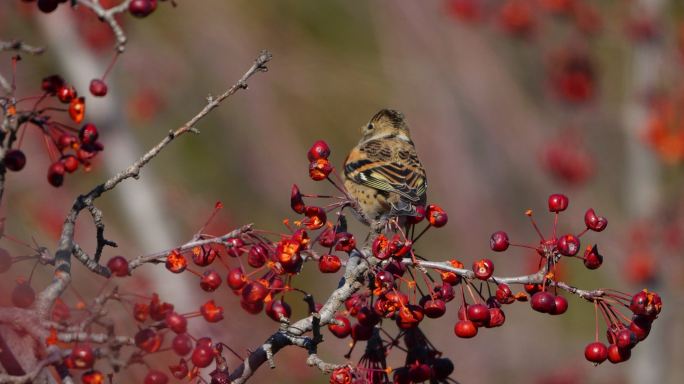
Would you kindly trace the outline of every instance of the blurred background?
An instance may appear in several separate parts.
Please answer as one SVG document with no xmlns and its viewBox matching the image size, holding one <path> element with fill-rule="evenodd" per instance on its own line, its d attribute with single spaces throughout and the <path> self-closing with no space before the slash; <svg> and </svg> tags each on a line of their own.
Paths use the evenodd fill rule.
<svg viewBox="0 0 684 384">
<path fill-rule="evenodd" d="M 247 222 L 265 230 L 284 231 L 281 220 L 294 217 L 287 202 L 293 182 L 307 193 L 333 193 L 331 186 L 309 180 L 305 152 L 316 139 L 328 141 L 337 168 L 359 139 L 361 126 L 380 108 L 391 107 L 404 112 L 429 180 L 428 201 L 441 205 L 449 214 L 449 225 L 425 234 L 417 248 L 431 260 L 459 259 L 467 266 L 480 257 L 491 257 L 500 276 L 533 272 L 538 258 L 531 252 L 515 249 L 492 255 L 488 242 L 491 232 L 506 229 L 514 243 L 536 244 L 537 237 L 523 212 L 532 208 L 543 232 L 550 233 L 552 218 L 545 205 L 549 193 L 568 194 L 571 206 L 561 217 L 560 232 L 582 231 L 584 210 L 591 207 L 610 221 L 607 231 L 582 236 L 583 246 L 598 243 L 605 258 L 603 268 L 591 272 L 574 259 L 563 264 L 564 281 L 586 289 L 609 287 L 631 293 L 647 287 L 661 293 L 665 307 L 649 338 L 637 346 L 629 361 L 616 366 L 607 362 L 595 368 L 583 358 L 584 346 L 594 338 L 593 306 L 570 296 L 570 309 L 564 316 L 552 317 L 533 312 L 526 303 L 507 307 L 507 324 L 465 341 L 454 336 L 455 303 L 442 319 L 424 322 L 424 331 L 455 365 L 453 377 L 462 383 L 524 382 L 531 383 L 680 383 L 684 378 L 684 327 L 681 292 L 684 281 L 682 262 L 683 231 L 684 91 L 684 3 L 674 0 L 475 0 L 277 1 L 219 0 L 164 2 L 147 18 L 120 17 L 129 42 L 107 78 L 110 93 L 104 98 L 92 98 L 87 91 L 90 80 L 102 76 L 115 53 L 111 31 L 88 10 L 63 7 L 48 15 L 38 12 L 34 4 L 12 0 L 0 4 L 0 38 L 48 47 L 42 56 L 25 56 L 17 67 L 17 96 L 39 95 L 41 78 L 58 72 L 88 99 L 87 120 L 98 125 L 105 150 L 94 160 L 92 170 L 68 175 L 62 188 L 55 189 L 45 181 L 49 159 L 40 131 L 28 130 L 21 146 L 29 159 L 24 171 L 9 175 L 1 213 L 8 235 L 54 250 L 61 225 L 73 199 L 127 165 L 202 108 L 208 95 L 222 92 L 242 75 L 262 48 L 274 55 L 269 72 L 252 78 L 248 91 L 238 93 L 199 124 L 202 134 L 177 140 L 142 172 L 140 181 L 131 181 L 100 199 L 109 238 L 120 243 L 117 249 L 107 248 L 104 259 L 120 254 L 129 258 L 186 243 L 208 218 L 217 200 L 225 205 L 208 230 L 219 235 Z M 210 296 L 226 307 L 226 320 L 211 328 L 201 321 L 189 323 L 196 334 L 208 334 L 243 352 L 261 344 L 277 327 L 268 317 L 247 315 L 227 288 L 207 295 L 191 274 L 173 275 L 160 266 L 148 265 L 123 284 L 131 292 L 158 292 L 184 312 L 193 311 Z M 328 382 L 317 370 L 305 366 L 305 352 L 293 348 L 276 355 L 276 370 L 260 369 L 253 382 L 310 383 Z M 71 307 L 100 289 L 104 282 L 75 265 L 75 283 L 64 299 Z M 322 300 L 336 285 L 336 279 L 305 272 L 298 283 Z M 29 277 L 33 265 L 19 262 L 0 283 L 0 303 L 7 306 L 15 280 Z M 348 346 L 327 334 L 321 355 L 328 361 L 341 362 Z M 80 218 L 77 241 L 92 250 L 95 237 L 89 217 Z M 31 281 L 36 290 L 48 283 L 52 271 L 36 268 Z M 146 369 L 133 366 L 119 382 L 140 381 Z M 17 256 L 28 252 L 22 246 L 3 238 L 1 246 Z M 150 360 L 163 369 L 177 359 L 169 352 Z M 1 53 L 0 72 L 9 78 L 12 53 Z M 297 319 L 306 311 L 292 295 Z M 362 226 L 351 224 L 361 240 L 365 235 Z M 135 326 L 127 311 L 119 321 Z M 397 350 L 393 367 L 405 357 Z"/>
</svg>

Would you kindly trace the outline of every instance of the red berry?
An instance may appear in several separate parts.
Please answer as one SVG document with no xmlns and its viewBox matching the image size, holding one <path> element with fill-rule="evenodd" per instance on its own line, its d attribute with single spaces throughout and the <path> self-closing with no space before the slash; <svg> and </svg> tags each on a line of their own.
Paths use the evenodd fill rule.
<svg viewBox="0 0 684 384">
<path fill-rule="evenodd" d="M 71 173 L 75 172 L 77 170 L 79 163 L 78 159 L 73 155 L 69 154 L 62 157 L 60 160 L 64 167 L 66 171 L 66 172 Z"/>
<path fill-rule="evenodd" d="M 79 138 L 82 143 L 86 145 L 94 144 L 98 140 L 99 134 L 97 127 L 91 123 L 83 125 L 79 132 Z"/>
<path fill-rule="evenodd" d="M 420 223 L 426 216 L 426 207 L 422 205 L 417 205 L 415 206 L 416 210 L 414 216 L 406 216 L 406 220 L 407 224 L 412 225 L 414 225 Z"/>
<path fill-rule="evenodd" d="M 446 212 L 442 208 L 437 205 L 432 204 L 427 207 L 426 216 L 431 226 L 437 228 L 442 227 L 447 224 L 448 220 L 448 216 Z"/>
<path fill-rule="evenodd" d="M 104 384 L 105 382 L 105 376 L 99 371 L 92 370 L 85 372 L 81 377 L 83 384 Z"/>
<path fill-rule="evenodd" d="M 320 181 L 326 179 L 333 169 L 332 165 L 330 163 L 327 159 L 318 159 L 311 162 L 309 168 L 309 175 L 312 180 L 316 181 Z"/>
<path fill-rule="evenodd" d="M 222 280 L 218 272 L 212 269 L 210 269 L 203 272 L 201 279 L 200 284 L 201 289 L 207 292 L 212 292 L 216 290 L 221 284 Z"/>
<path fill-rule="evenodd" d="M 54 11 L 57 7 L 59 4 L 58 0 L 38 0 L 37 3 L 39 10 L 45 13 L 50 13 Z"/>
<path fill-rule="evenodd" d="M 482 304 L 474 304 L 467 307 L 467 319 L 473 321 L 477 325 L 483 325 L 489 321 L 490 317 L 489 308 Z"/>
<path fill-rule="evenodd" d="M 540 291 L 541 291 L 542 287 L 541 284 L 525 284 L 524 287 L 525 291 L 529 294 L 532 295 Z"/>
<path fill-rule="evenodd" d="M 338 271 L 341 267 L 341 262 L 338 256 L 334 255 L 327 254 L 320 257 L 319 263 L 319 270 L 323 273 L 334 273 Z"/>
<path fill-rule="evenodd" d="M 362 325 L 371 327 L 379 323 L 381 317 L 376 313 L 369 307 L 366 306 L 361 308 L 356 316 L 358 322 Z"/>
<path fill-rule="evenodd" d="M 165 264 L 166 268 L 173 273 L 182 273 L 187 267 L 187 259 L 177 250 L 172 250 L 167 256 Z"/>
<path fill-rule="evenodd" d="M 114 276 L 120 277 L 129 276 L 129 268 L 128 261 L 122 256 L 115 256 L 110 259 L 107 263 L 108 268 Z"/>
<path fill-rule="evenodd" d="M 291 192 L 291 207 L 293 211 L 299 214 L 303 214 L 305 210 L 305 204 L 303 200 L 302 196 L 296 184 L 293 184 Z"/>
<path fill-rule="evenodd" d="M 169 380 L 166 374 L 162 372 L 157 370 L 151 369 L 147 374 L 144 379 L 144 384 L 167 384 Z"/>
<path fill-rule="evenodd" d="M 201 267 L 204 267 L 212 264 L 218 255 L 218 253 L 214 248 L 195 247 L 192 251 L 192 259 L 194 264 Z"/>
<path fill-rule="evenodd" d="M 626 361 L 631 357 L 631 350 L 628 348 L 621 348 L 617 345 L 613 344 L 608 347 L 607 359 L 612 363 L 615 364 Z"/>
<path fill-rule="evenodd" d="M 178 364 L 169 366 L 169 369 L 174 377 L 180 380 L 184 379 L 188 376 L 189 370 L 187 363 L 185 359 L 181 358 Z"/>
<path fill-rule="evenodd" d="M 501 283 L 497 287 L 495 294 L 496 299 L 499 303 L 504 304 L 509 304 L 515 301 L 512 291 L 507 284 Z"/>
<path fill-rule="evenodd" d="M 102 80 L 100 79 L 94 79 L 90 81 L 89 89 L 92 95 L 98 97 L 102 97 L 106 95 L 108 90 L 107 84 Z"/>
<path fill-rule="evenodd" d="M 184 333 L 176 335 L 172 341 L 172 348 L 175 353 L 180 356 L 184 356 L 188 354 L 193 349 L 193 345 L 192 338 L 188 334 Z"/>
<path fill-rule="evenodd" d="M 21 282 L 16 285 L 12 291 L 11 296 L 11 300 L 13 305 L 20 308 L 28 308 L 34 303 L 35 299 L 35 291 L 28 282 Z"/>
<path fill-rule="evenodd" d="M 608 348 L 603 343 L 596 341 L 598 342 L 593 342 L 589 344 L 585 347 L 585 357 L 587 360 L 596 364 L 599 364 L 606 360 L 608 356 Z"/>
<path fill-rule="evenodd" d="M 48 181 L 52 186 L 57 187 L 61 186 L 63 184 L 65 172 L 65 167 L 61 162 L 57 161 L 50 166 L 48 170 L 48 176 L 47 174 Z"/>
<path fill-rule="evenodd" d="M 551 194 L 548 199 L 548 207 L 550 212 L 557 212 L 555 213 L 561 212 L 567 209 L 569 202 L 568 197 L 562 194 Z"/>
<path fill-rule="evenodd" d="M 168 328 L 177 334 L 184 334 L 187 330 L 187 319 L 183 316 L 175 312 L 171 312 L 166 315 L 165 322 Z"/>
<path fill-rule="evenodd" d="M 631 349 L 638 341 L 636 334 L 630 330 L 625 328 L 619 331 L 615 337 L 615 343 L 619 348 L 624 349 Z"/>
<path fill-rule="evenodd" d="M 591 270 L 599 268 L 602 264 L 603 260 L 603 256 L 599 254 L 598 248 L 596 244 L 592 247 L 588 247 L 585 251 L 583 259 L 584 259 L 584 263 L 585 267 Z"/>
<path fill-rule="evenodd" d="M 584 217 L 585 225 L 590 229 L 594 231 L 599 232 L 603 231 L 607 226 L 608 220 L 604 217 L 600 216 L 596 215 L 596 214 L 593 208 L 589 208 L 586 212 Z"/>
<path fill-rule="evenodd" d="M 351 324 L 349 320 L 346 316 L 338 315 L 334 317 L 338 322 L 342 322 L 344 324 L 340 325 L 331 322 L 328 326 L 329 331 L 334 335 L 339 338 L 345 338 L 351 334 Z"/>
<path fill-rule="evenodd" d="M 471 338 L 477 335 L 478 331 L 477 327 L 472 321 L 468 320 L 459 320 L 456 324 L 454 330 L 455 334 L 459 337 L 464 338 Z"/>
<path fill-rule="evenodd" d="M 557 244 L 557 248 L 559 252 L 563 255 L 568 256 L 575 256 L 579 252 L 580 248 L 580 240 L 575 236 L 571 234 L 566 234 L 558 239 Z"/>
<path fill-rule="evenodd" d="M 157 0 L 133 0 L 129 5 L 129 11 L 133 16 L 141 18 L 145 17 L 152 13 L 156 9 L 157 5 Z"/>
<path fill-rule="evenodd" d="M 63 85 L 57 89 L 57 93 L 56 94 L 58 99 L 63 103 L 69 103 L 77 97 L 77 93 L 73 87 L 67 85 Z"/>
<path fill-rule="evenodd" d="M 245 286 L 242 290 L 241 294 L 242 298 L 245 302 L 250 303 L 262 302 L 266 297 L 269 293 L 269 289 L 265 286 L 259 281 L 252 281 Z"/>
<path fill-rule="evenodd" d="M 77 98 L 73 98 L 69 103 L 68 112 L 70 117 L 76 124 L 80 124 L 83 120 L 85 116 L 86 108 L 85 102 L 85 98 L 81 97 Z"/>
<path fill-rule="evenodd" d="M 306 207 L 305 214 L 307 218 L 303 220 L 303 224 L 310 230 L 315 230 L 319 229 L 323 227 L 327 221 L 327 216 L 325 210 L 320 207 L 310 206 Z"/>
<path fill-rule="evenodd" d="M 268 251 L 266 247 L 260 244 L 255 244 L 249 249 L 247 261 L 250 266 L 254 268 L 259 268 L 263 266 L 266 262 L 268 257 Z"/>
<path fill-rule="evenodd" d="M 54 95 L 60 87 L 64 86 L 64 81 L 62 77 L 58 75 L 52 75 L 42 79 L 41 89 L 47 93 Z"/>
<path fill-rule="evenodd" d="M 450 376 L 454 369 L 454 365 L 450 359 L 442 357 L 443 358 L 438 358 L 433 361 L 432 369 L 435 379 L 447 381 L 446 379 Z"/>
<path fill-rule="evenodd" d="M 489 312 L 490 314 L 489 319 L 484 325 L 488 328 L 498 327 L 504 324 L 505 320 L 505 313 L 499 308 L 493 307 L 495 308 L 489 308 Z"/>
<path fill-rule="evenodd" d="M 216 305 L 213 299 L 203 304 L 200 308 L 200 312 L 206 321 L 210 323 L 214 323 L 223 320 L 223 307 Z"/>
<path fill-rule="evenodd" d="M 650 319 L 643 316 L 636 315 L 632 317 L 632 321 L 629 326 L 629 330 L 631 330 L 635 335 L 638 341 L 642 341 L 647 337 L 650 332 L 651 328 L 651 324 Z"/>
<path fill-rule="evenodd" d="M 135 345 L 139 348 L 146 352 L 151 353 L 158 351 L 161 346 L 163 340 L 161 333 L 157 332 L 150 328 L 146 328 L 137 332 L 134 337 Z"/>
<path fill-rule="evenodd" d="M 446 311 L 446 305 L 444 301 L 440 299 L 431 299 L 426 301 L 423 305 L 425 315 L 430 318 L 438 318 L 442 316 Z"/>
<path fill-rule="evenodd" d="M 242 269 L 239 266 L 230 270 L 226 279 L 228 286 L 232 289 L 236 291 L 240 290 L 247 284 L 247 280 Z"/>
<path fill-rule="evenodd" d="M 356 242 L 353 234 L 346 232 L 341 232 L 336 234 L 336 241 L 335 250 L 350 253 L 356 248 Z"/>
<path fill-rule="evenodd" d="M 245 252 L 244 246 L 244 242 L 239 237 L 233 237 L 226 240 L 226 246 L 228 255 L 232 257 L 239 257 Z"/>
<path fill-rule="evenodd" d="M 7 151 L 3 159 L 3 163 L 6 168 L 11 171 L 19 171 L 23 169 L 26 163 L 26 157 L 23 151 L 16 149 L 12 149 Z"/>
<path fill-rule="evenodd" d="M 411 364 L 409 368 L 409 376 L 412 382 L 416 383 L 420 383 L 426 381 L 430 379 L 432 375 L 432 370 L 428 364 L 416 362 L 415 364 Z"/>
<path fill-rule="evenodd" d="M 481 259 L 481 260 L 474 262 L 472 269 L 474 273 L 476 278 L 483 280 L 489 279 L 492 275 L 494 271 L 494 265 L 492 261 L 488 259 Z"/>
<path fill-rule="evenodd" d="M 500 252 L 504 251 L 509 248 L 510 243 L 509 238 L 506 232 L 502 231 L 497 231 L 491 235 L 490 240 L 490 247 L 493 251 Z"/>
<path fill-rule="evenodd" d="M 275 321 L 279 322 L 283 319 L 289 319 L 291 316 L 291 308 L 289 304 L 281 300 L 271 300 L 266 306 L 265 312 L 269 317 Z"/>
<path fill-rule="evenodd" d="M 541 291 L 536 293 L 532 296 L 531 303 L 531 307 L 535 310 L 542 313 L 552 313 L 555 309 L 555 299 L 554 295 L 545 291 Z"/>
<path fill-rule="evenodd" d="M 82 369 L 91 368 L 95 360 L 95 356 L 92 347 L 88 344 L 76 344 L 72 349 L 70 356 L 73 364 L 75 368 Z"/>
<path fill-rule="evenodd" d="M 384 260 L 390 257 L 389 246 L 389 241 L 385 235 L 380 234 L 373 241 L 371 249 L 375 257 L 381 260 Z"/>
<path fill-rule="evenodd" d="M 660 313 L 662 306 L 662 300 L 658 294 L 644 289 L 633 296 L 629 308 L 634 314 L 653 318 Z"/>
<path fill-rule="evenodd" d="M 401 308 L 398 312 L 396 318 L 396 322 L 397 326 L 401 329 L 410 329 L 416 327 L 423 320 L 424 316 L 423 312 L 422 307 L 415 305 L 408 305 Z"/>
<path fill-rule="evenodd" d="M 555 304 L 552 311 L 548 313 L 552 315 L 560 315 L 566 312 L 568 308 L 568 301 L 562 296 L 555 296 L 554 300 Z"/>
<path fill-rule="evenodd" d="M 317 140 L 312 146 L 307 153 L 307 157 L 310 162 L 313 162 L 320 159 L 328 159 L 331 152 L 329 147 L 327 143 L 322 140 Z"/>
</svg>

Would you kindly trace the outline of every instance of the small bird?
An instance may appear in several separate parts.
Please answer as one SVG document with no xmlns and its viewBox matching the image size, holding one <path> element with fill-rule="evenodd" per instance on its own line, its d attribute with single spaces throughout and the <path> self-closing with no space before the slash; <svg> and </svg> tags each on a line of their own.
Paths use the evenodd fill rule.
<svg viewBox="0 0 684 384">
<path fill-rule="evenodd" d="M 382 109 L 374 115 L 362 129 L 362 138 L 349 154 L 344 164 L 344 184 L 349 194 L 357 200 L 364 217 L 359 217 L 365 224 L 370 225 L 370 221 L 395 217 L 416 215 L 416 205 L 425 205 L 427 197 L 427 181 L 425 171 L 418 158 L 414 144 L 410 137 L 408 126 L 402 113 L 391 109 Z"/>
</svg>

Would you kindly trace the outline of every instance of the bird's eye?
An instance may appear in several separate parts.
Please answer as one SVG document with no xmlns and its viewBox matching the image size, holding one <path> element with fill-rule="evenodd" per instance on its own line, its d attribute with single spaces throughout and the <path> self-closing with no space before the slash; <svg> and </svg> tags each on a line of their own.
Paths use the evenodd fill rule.
<svg viewBox="0 0 684 384">
<path fill-rule="evenodd" d="M 367 130 L 373 130 L 374 128 L 374 127 L 373 123 L 369 123 L 367 127 Z"/>
</svg>

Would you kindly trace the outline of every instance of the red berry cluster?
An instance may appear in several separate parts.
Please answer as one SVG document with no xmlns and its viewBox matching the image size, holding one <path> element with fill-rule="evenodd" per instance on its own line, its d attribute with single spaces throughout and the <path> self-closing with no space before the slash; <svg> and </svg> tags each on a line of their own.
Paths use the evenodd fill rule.
<svg viewBox="0 0 684 384">
<path fill-rule="evenodd" d="M 525 245 L 511 244 L 508 235 L 502 231 L 495 232 L 490 239 L 490 246 L 493 251 L 502 252 L 513 246 L 533 249 L 540 257 L 540 265 L 545 265 L 548 271 L 542 284 L 525 284 L 525 291 L 531 295 L 530 305 L 535 311 L 555 315 L 564 314 L 568 308 L 568 303 L 565 298 L 552 293 L 549 289 L 553 286 L 554 292 L 559 283 L 553 277 L 558 263 L 564 258 L 571 257 L 582 259 L 586 269 L 596 269 L 602 265 L 603 257 L 598 251 L 597 245 L 589 246 L 585 249 L 583 256 L 579 256 L 580 247 L 580 238 L 589 231 L 600 232 L 606 229 L 608 222 L 606 218 L 597 214 L 593 208 L 589 208 L 584 215 L 585 229 L 576 235 L 571 233 L 558 236 L 556 232 L 559 214 L 568 208 L 569 200 L 564 194 L 552 194 L 548 200 L 548 208 L 555 216 L 552 235 L 547 238 L 542 235 L 533 219 L 531 210 L 526 212 L 541 240 L 537 245 Z M 599 364 L 608 358 L 613 364 L 628 360 L 633 346 L 647 336 L 651 325 L 662 308 L 662 301 L 658 295 L 645 290 L 632 296 L 617 291 L 607 290 L 600 296 L 584 297 L 595 304 L 597 320 L 596 339 L 585 348 L 586 360 Z M 515 301 L 508 285 L 500 284 L 496 293 L 498 303 L 505 304 Z M 607 325 L 609 347 L 598 341 L 598 315 L 599 309 Z M 618 310 L 622 307 L 630 309 L 634 314 L 631 320 Z"/>
<path fill-rule="evenodd" d="M 584 0 L 542 0 L 538 1 L 524 0 L 507 0 L 493 4 L 485 0 L 447 0 L 447 10 L 455 19 L 473 24 L 491 19 L 498 23 L 503 31 L 511 36 L 519 38 L 530 38 L 541 33 L 545 15 L 552 16 L 551 21 L 562 19 L 568 21 L 573 28 L 582 33 L 589 35 L 596 33 L 601 29 L 602 20 L 597 8 L 591 2 Z"/>
<path fill-rule="evenodd" d="M 38 127 L 44 136 L 48 151 L 53 161 L 48 168 L 47 179 L 51 185 L 58 187 L 62 185 L 66 174 L 75 172 L 81 164 L 89 171 L 91 161 L 104 147 L 98 140 L 99 134 L 98 130 L 94 124 L 86 123 L 79 129 L 74 128 L 67 124 L 56 121 L 48 112 L 54 108 L 39 109 L 39 104 L 49 98 L 54 98 L 63 104 L 67 104 L 67 111 L 71 121 L 76 124 L 80 124 L 84 120 L 86 107 L 85 98 L 79 97 L 76 90 L 57 75 L 47 76 L 42 81 L 41 88 L 44 93 L 37 97 L 38 101 L 33 106 L 30 111 L 15 111 L 23 125 L 18 129 L 25 129 L 26 124 Z M 13 172 L 21 171 L 26 163 L 26 156 L 20 148 L 13 148 L 8 150 L 2 160 L 4 167 Z"/>
</svg>

